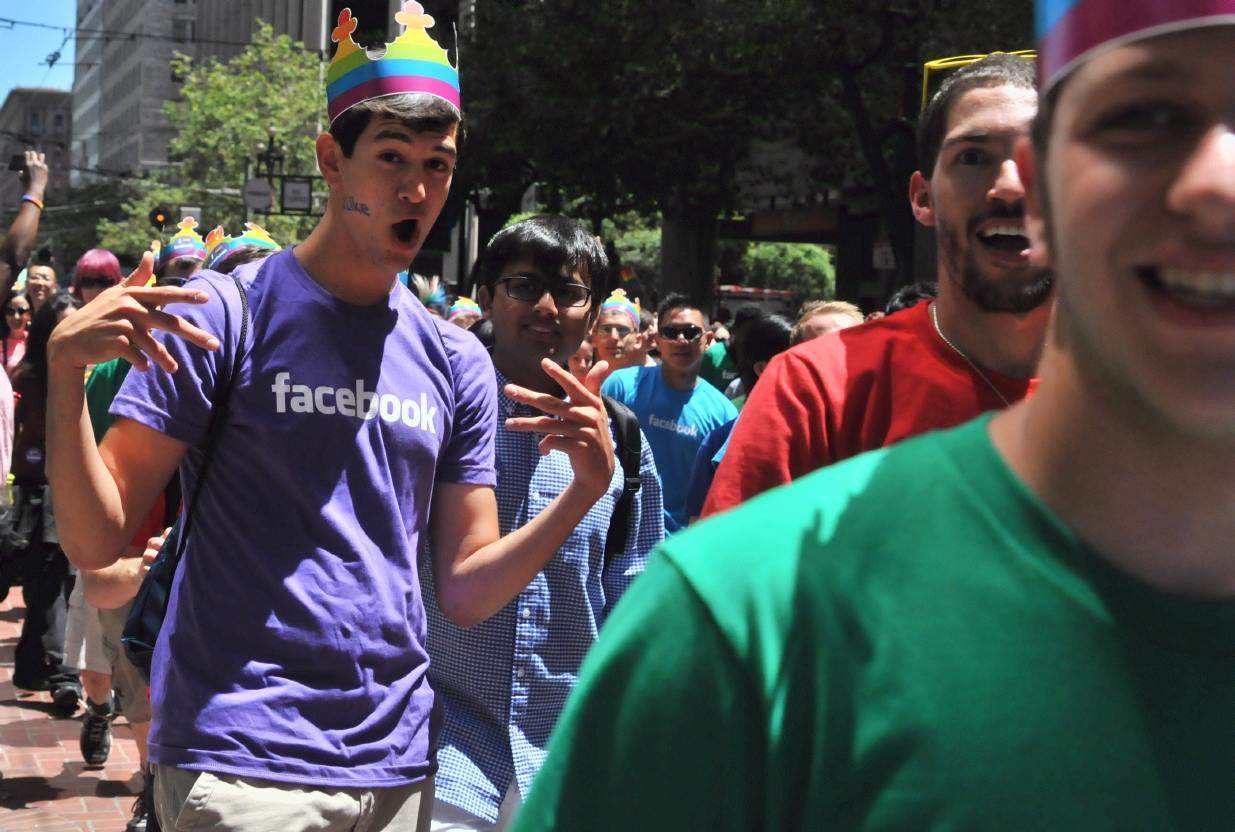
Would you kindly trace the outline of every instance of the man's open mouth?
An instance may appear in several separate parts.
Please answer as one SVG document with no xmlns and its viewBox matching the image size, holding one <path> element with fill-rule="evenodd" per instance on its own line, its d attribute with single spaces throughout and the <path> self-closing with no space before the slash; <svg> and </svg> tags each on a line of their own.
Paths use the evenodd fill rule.
<svg viewBox="0 0 1235 832">
<path fill-rule="evenodd" d="M 1139 275 L 1151 290 L 1183 305 L 1204 309 L 1210 309 L 1235 305 L 1235 271 L 1213 271 L 1191 270 L 1171 267 L 1151 268 L 1139 269 Z"/>
<path fill-rule="evenodd" d="M 415 237 L 418 229 L 418 221 L 415 219 L 406 219 L 394 224 L 393 229 L 396 236 L 402 243 L 407 244 L 411 242 Z"/>
<path fill-rule="evenodd" d="M 999 251 L 1019 254 L 1029 248 L 1029 242 L 1023 227 L 1010 225 L 1008 226 L 997 226 L 984 229 L 977 233 L 978 240 L 986 247 Z"/>
</svg>

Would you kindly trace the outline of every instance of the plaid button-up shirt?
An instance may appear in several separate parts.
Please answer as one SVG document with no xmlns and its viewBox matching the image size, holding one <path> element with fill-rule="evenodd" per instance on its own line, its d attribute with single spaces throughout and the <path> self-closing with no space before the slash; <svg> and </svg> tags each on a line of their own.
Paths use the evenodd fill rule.
<svg viewBox="0 0 1235 832">
<path fill-rule="evenodd" d="M 435 797 L 494 823 L 504 794 L 513 778 L 524 797 L 544 760 L 548 738 L 575 683 L 583 659 L 617 600 L 643 569 L 650 550 L 664 539 L 662 491 L 648 441 L 641 435 L 641 487 L 634 501 L 626 549 L 602 568 L 604 548 L 614 507 L 623 490 L 624 474 L 618 463 L 609 490 L 592 508 L 547 566 L 516 599 L 484 623 L 466 630 L 453 625 L 437 608 L 429 559 L 422 559 L 421 572 L 428 623 L 429 679 L 446 710 L 439 748 Z M 496 436 L 497 482 L 496 494 L 501 534 L 506 535 L 530 521 L 574 479 L 568 456 L 556 450 L 543 457 L 537 446 L 541 435 L 506 431 L 503 424 L 509 417 L 537 415 L 532 408 L 516 403 L 502 392 L 509 379 L 497 372 L 499 410 Z"/>
</svg>

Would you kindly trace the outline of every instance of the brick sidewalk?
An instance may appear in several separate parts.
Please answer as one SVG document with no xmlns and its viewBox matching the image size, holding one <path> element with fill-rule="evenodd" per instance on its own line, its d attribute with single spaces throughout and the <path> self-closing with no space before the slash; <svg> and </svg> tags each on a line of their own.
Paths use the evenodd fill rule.
<svg viewBox="0 0 1235 832">
<path fill-rule="evenodd" d="M 49 694 L 18 691 L 11 684 L 14 653 L 24 613 L 20 588 L 15 588 L 0 606 L 0 792 L 0 832 L 24 832 L 31 829 L 58 832 L 122 832 L 129 818 L 137 785 L 133 778 L 139 766 L 136 747 L 128 725 L 121 716 L 113 725 L 113 747 L 105 767 L 87 766 L 81 758 L 78 743 L 81 727 L 81 716 L 65 719 L 53 717 Z"/>
</svg>

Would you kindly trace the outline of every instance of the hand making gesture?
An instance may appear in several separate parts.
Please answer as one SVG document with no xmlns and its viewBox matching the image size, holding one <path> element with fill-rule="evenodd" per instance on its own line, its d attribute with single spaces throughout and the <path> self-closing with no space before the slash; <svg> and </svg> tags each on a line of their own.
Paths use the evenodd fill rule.
<svg viewBox="0 0 1235 832">
<path fill-rule="evenodd" d="M 608 364 L 602 360 L 592 368 L 582 383 L 555 362 L 547 358 L 542 361 L 542 367 L 563 389 L 567 396 L 566 400 L 513 385 L 505 386 L 506 395 L 518 402 L 532 406 L 547 415 L 535 417 L 510 418 L 506 422 L 507 429 L 518 432 L 534 432 L 546 434 L 539 444 L 541 454 L 557 449 L 570 457 L 575 483 L 597 499 L 607 491 L 615 470 L 614 448 L 609 428 L 608 415 L 600 394 L 600 387 L 609 374 Z"/>
<path fill-rule="evenodd" d="M 153 272 L 153 254 L 146 252 L 138 268 L 123 281 L 101 293 L 94 300 L 66 319 L 55 328 L 48 345 L 49 363 L 83 368 L 119 357 L 125 358 L 139 370 L 148 370 L 150 359 L 168 372 L 176 372 L 177 364 L 164 347 L 149 334 L 151 330 L 160 329 L 174 334 L 205 349 L 216 350 L 219 346 L 218 339 L 177 316 L 161 311 L 161 307 L 170 303 L 204 304 L 209 298 L 204 291 L 179 287 L 146 287 Z"/>
</svg>

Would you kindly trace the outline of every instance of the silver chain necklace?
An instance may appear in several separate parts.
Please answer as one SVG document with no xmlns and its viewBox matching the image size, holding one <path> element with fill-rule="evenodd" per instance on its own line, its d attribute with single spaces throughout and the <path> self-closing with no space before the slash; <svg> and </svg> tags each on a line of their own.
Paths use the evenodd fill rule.
<svg viewBox="0 0 1235 832">
<path fill-rule="evenodd" d="M 932 301 L 929 309 L 934 328 L 941 339 L 967 363 L 973 370 L 999 397 L 1003 402 L 1005 407 L 1011 406 L 1009 400 L 999 389 L 966 354 L 957 347 L 943 334 L 938 321 L 937 306 L 936 302 Z"/>
</svg>

